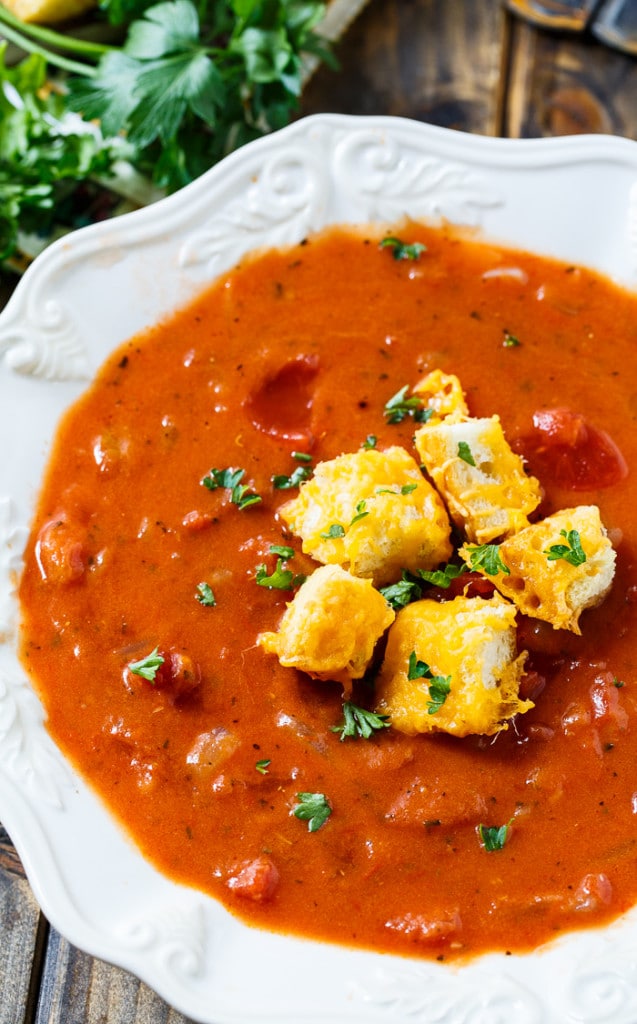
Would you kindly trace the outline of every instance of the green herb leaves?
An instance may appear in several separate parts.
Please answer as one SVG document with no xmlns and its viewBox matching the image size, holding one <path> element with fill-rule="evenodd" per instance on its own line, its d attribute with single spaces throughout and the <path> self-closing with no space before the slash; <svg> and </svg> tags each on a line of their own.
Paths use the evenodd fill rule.
<svg viewBox="0 0 637 1024">
<path fill-rule="evenodd" d="M 407 397 L 409 388 L 406 384 L 386 402 L 384 409 L 386 419 L 388 424 L 399 424 L 408 417 L 412 417 L 416 423 L 425 423 L 432 416 L 432 410 L 424 407 L 420 399 L 416 396 Z"/>
<path fill-rule="evenodd" d="M 128 667 L 130 672 L 141 677 L 150 682 L 154 683 L 157 672 L 164 663 L 165 659 L 159 652 L 156 646 L 151 653 L 137 661 L 129 662 Z"/>
<path fill-rule="evenodd" d="M 240 483 L 245 474 L 245 470 L 227 468 L 225 469 L 211 469 L 201 482 L 208 490 L 225 489 L 230 492 L 230 501 L 238 506 L 239 510 L 243 510 L 262 501 L 261 496 L 250 490 L 248 486 Z"/>
<path fill-rule="evenodd" d="M 426 251 L 426 246 L 422 243 L 417 242 L 411 243 L 406 243 L 396 237 L 385 237 L 379 244 L 379 248 L 384 249 L 390 249 L 394 259 L 398 261 L 407 260 L 417 261 L 421 254 Z"/>
<path fill-rule="evenodd" d="M 510 829 L 510 823 L 499 826 L 487 826 L 480 824 L 478 827 L 478 834 L 486 852 L 492 852 L 502 850 L 508 838 Z"/>
<path fill-rule="evenodd" d="M 328 42 L 314 31 L 326 12 L 321 0 L 201 0 L 175 0 L 149 5 L 148 0 L 102 0 L 100 7 L 112 24 L 123 26 L 125 37 L 122 46 L 103 45 L 39 26 L 22 23 L 0 4 L 1 33 L 31 55 L 9 71 L 4 65 L 4 47 L 0 47 L 0 259 L 16 248 L 18 231 L 46 231 L 57 211 L 57 182 L 64 181 L 67 202 L 80 182 L 111 172 L 117 158 L 126 160 L 160 187 L 172 192 L 195 178 L 237 146 L 286 124 L 299 104 L 304 54 L 311 53 L 333 64 Z M 53 67 L 67 72 L 64 90 L 41 90 Z M 9 147 L 6 133 L 22 121 L 21 133 Z M 81 114 L 74 125 L 67 119 L 71 112 Z M 32 174 L 35 161 L 42 165 Z"/>
<path fill-rule="evenodd" d="M 432 715 L 437 713 L 443 706 L 451 690 L 451 676 L 442 676 L 433 674 L 428 664 L 417 658 L 416 652 L 412 651 L 409 658 L 408 671 L 408 680 L 422 679 L 429 680 L 429 689 L 430 699 L 427 703 L 428 714 Z"/>
<path fill-rule="evenodd" d="M 198 602 L 207 607 L 212 607 L 216 606 L 216 599 L 213 590 L 207 582 L 201 582 L 197 585 L 195 597 Z"/>
<path fill-rule="evenodd" d="M 486 544 L 482 545 L 467 545 L 464 549 L 469 556 L 471 570 L 482 572 L 488 575 L 494 576 L 502 573 L 506 575 L 510 575 L 510 570 L 503 561 L 499 552 L 499 545 L 495 544 Z"/>
<path fill-rule="evenodd" d="M 292 813 L 298 818 L 308 822 L 308 832 L 315 832 L 323 826 L 332 813 L 332 809 L 327 800 L 326 796 L 321 793 L 301 792 L 296 794 L 299 803 L 295 806 Z"/>
<path fill-rule="evenodd" d="M 340 733 L 341 742 L 347 738 L 370 738 L 374 732 L 389 727 L 389 716 L 380 715 L 358 706 L 350 701 L 344 701 L 343 706 L 343 721 L 338 725 L 331 727 L 331 731 Z"/>
<path fill-rule="evenodd" d="M 475 468 L 476 463 L 470 447 L 468 443 L 464 441 L 460 441 L 458 444 L 458 457 L 469 465 Z"/>
<path fill-rule="evenodd" d="M 296 574 L 288 568 L 284 568 L 284 564 L 295 555 L 294 549 L 288 546 L 276 545 L 270 545 L 269 552 L 278 555 L 274 571 L 268 575 L 267 565 L 263 564 L 257 567 L 255 575 L 255 581 L 258 585 L 269 589 L 292 590 L 302 585 L 306 581 L 306 576 L 302 574 Z"/>
<path fill-rule="evenodd" d="M 563 528 L 559 534 L 566 539 L 566 544 L 556 544 L 551 546 L 543 552 L 547 557 L 547 561 L 553 561 L 561 559 L 576 567 L 585 563 L 587 558 L 581 544 L 581 538 L 579 532 L 575 529 L 567 531 Z"/>
</svg>

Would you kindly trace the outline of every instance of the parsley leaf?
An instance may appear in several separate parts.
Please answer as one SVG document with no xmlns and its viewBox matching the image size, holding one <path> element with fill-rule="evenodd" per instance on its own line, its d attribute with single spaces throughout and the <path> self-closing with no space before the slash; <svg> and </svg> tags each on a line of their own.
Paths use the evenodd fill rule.
<svg viewBox="0 0 637 1024">
<path fill-rule="evenodd" d="M 479 571 L 492 576 L 502 573 L 506 575 L 510 575 L 510 570 L 503 561 L 499 552 L 499 545 L 495 544 L 486 544 L 482 545 L 466 545 L 464 550 L 469 554 L 471 570 Z"/>
<path fill-rule="evenodd" d="M 302 585 L 306 581 L 306 576 L 301 574 L 295 574 L 292 570 L 284 568 L 284 558 L 278 558 L 274 571 L 269 576 L 267 566 L 263 564 L 257 567 L 255 575 L 255 580 L 258 585 L 269 589 L 292 590 Z"/>
<path fill-rule="evenodd" d="M 330 727 L 332 732 L 340 732 L 341 742 L 346 738 L 370 738 L 374 732 L 390 726 L 389 716 L 380 715 L 358 706 L 346 700 L 343 704 L 343 721 L 338 725 Z"/>
<path fill-rule="evenodd" d="M 127 665 L 130 672 L 141 677 L 150 682 L 154 683 L 158 669 L 163 665 L 165 660 L 163 656 L 159 654 L 158 647 L 155 647 L 152 652 L 140 660 L 131 662 Z"/>
<path fill-rule="evenodd" d="M 324 539 L 338 539 L 345 536 L 345 529 L 340 523 L 334 523 L 329 526 L 327 531 L 320 534 L 320 537 Z"/>
<path fill-rule="evenodd" d="M 195 596 L 200 603 L 205 606 L 216 606 L 216 599 L 213 590 L 207 582 L 200 582 L 196 587 L 197 592 Z"/>
<path fill-rule="evenodd" d="M 268 768 L 271 763 L 271 759 L 261 759 L 256 762 L 255 767 L 258 772 L 263 775 L 268 774 Z"/>
<path fill-rule="evenodd" d="M 581 538 L 578 530 L 568 530 L 562 529 L 559 534 L 566 539 L 566 544 L 555 544 L 542 552 L 547 555 L 547 561 L 553 561 L 561 559 L 576 567 L 585 563 L 588 558 L 581 545 Z"/>
<path fill-rule="evenodd" d="M 408 680 L 424 679 L 429 680 L 429 693 L 431 699 L 427 702 L 428 714 L 433 715 L 440 710 L 451 690 L 451 676 L 442 676 L 433 674 L 428 664 L 417 658 L 416 652 L 412 651 L 409 658 L 408 669 Z"/>
<path fill-rule="evenodd" d="M 476 466 L 475 460 L 468 443 L 464 441 L 460 441 L 458 444 L 458 457 L 468 464 L 474 467 Z"/>
<path fill-rule="evenodd" d="M 425 581 L 430 583 L 435 586 L 447 589 L 450 585 L 450 583 L 468 570 L 467 565 L 458 565 L 451 563 L 447 563 L 443 568 L 431 571 L 427 570 L 418 570 L 419 574 Z"/>
<path fill-rule="evenodd" d="M 368 450 L 375 449 L 377 445 L 377 436 L 372 434 L 368 434 L 364 441 L 362 446 L 364 450 Z"/>
<path fill-rule="evenodd" d="M 238 506 L 239 510 L 243 510 L 262 501 L 262 497 L 253 491 L 246 485 L 240 483 L 245 474 L 245 470 L 239 469 L 225 468 L 227 469 L 212 469 L 201 481 L 202 485 L 211 490 L 222 488 L 230 491 L 230 501 Z"/>
<path fill-rule="evenodd" d="M 358 502 L 355 508 L 355 514 L 349 523 L 350 527 L 364 518 L 370 514 L 366 509 L 366 500 L 363 499 Z"/>
<path fill-rule="evenodd" d="M 519 347 L 521 344 L 520 340 L 509 332 L 505 331 L 503 340 L 502 345 L 506 348 L 512 348 Z"/>
<path fill-rule="evenodd" d="M 499 826 L 485 826 L 481 823 L 478 827 L 478 831 L 480 839 L 484 847 L 485 851 L 490 852 L 501 850 L 507 841 L 510 829 L 510 823 Z"/>
<path fill-rule="evenodd" d="M 380 249 L 388 248 L 392 250 L 392 254 L 395 260 L 418 260 L 421 254 L 426 251 L 426 246 L 422 243 L 417 242 L 413 243 L 406 243 L 395 237 L 386 237 L 379 244 Z"/>
<path fill-rule="evenodd" d="M 426 423 L 431 417 L 433 410 L 425 407 L 417 396 L 406 397 L 410 387 L 406 384 L 386 402 L 383 410 L 388 424 L 399 424 L 408 417 L 413 417 L 414 421 L 420 423 Z"/>
<path fill-rule="evenodd" d="M 332 813 L 332 809 L 329 804 L 324 794 L 320 793 L 303 792 L 295 794 L 299 802 L 295 807 L 292 813 L 298 818 L 308 822 L 308 832 L 315 832 L 322 827 Z"/>
<path fill-rule="evenodd" d="M 405 570 L 403 570 L 401 580 L 393 584 L 380 588 L 380 592 L 394 610 L 398 610 L 412 602 L 418 600 L 422 597 L 422 588 L 417 580 L 416 580 Z"/>
</svg>

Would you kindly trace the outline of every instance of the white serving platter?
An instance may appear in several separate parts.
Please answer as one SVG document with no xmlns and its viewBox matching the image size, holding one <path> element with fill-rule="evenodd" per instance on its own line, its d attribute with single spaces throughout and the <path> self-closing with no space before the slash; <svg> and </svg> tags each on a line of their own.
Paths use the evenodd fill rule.
<svg viewBox="0 0 637 1024">
<path fill-rule="evenodd" d="M 165 879 L 142 857 L 48 737 L 42 711 L 16 656 L 18 615 L 16 588 L 28 526 L 55 424 L 114 347 L 187 300 L 251 249 L 297 243 L 310 233 L 334 223 L 396 223 L 406 216 L 469 225 L 483 237 L 597 268 L 625 286 L 637 289 L 637 143 L 613 137 L 591 136 L 517 142 L 472 136 L 399 119 L 318 115 L 243 148 L 176 195 L 136 213 L 74 233 L 50 247 L 30 266 L 0 320 L 0 818 L 13 838 L 38 901 L 53 925 L 77 947 L 135 973 L 182 1013 L 206 1024 L 375 1024 L 498 1024 L 634 1024 L 637 1019 L 637 912 L 606 928 L 573 934 L 528 956 L 487 955 L 460 967 L 405 959 L 276 935 L 247 927 L 211 898 Z"/>
</svg>

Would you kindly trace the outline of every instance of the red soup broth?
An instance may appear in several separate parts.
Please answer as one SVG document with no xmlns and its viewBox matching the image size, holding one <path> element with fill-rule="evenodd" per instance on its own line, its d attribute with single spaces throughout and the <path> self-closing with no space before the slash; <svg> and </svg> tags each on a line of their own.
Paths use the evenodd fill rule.
<svg viewBox="0 0 637 1024">
<path fill-rule="evenodd" d="M 60 424 L 40 495 L 21 582 L 22 659 L 45 706 L 49 732 L 150 861 L 170 877 L 211 894 L 248 922 L 268 929 L 385 951 L 448 959 L 494 950 L 529 951 L 564 931 L 606 924 L 637 902 L 637 728 L 635 515 L 637 298 L 586 269 L 462 238 L 450 230 L 410 225 L 403 237 L 427 246 L 416 259 L 400 259 L 374 235 L 331 229 L 292 248 L 248 257 L 189 306 L 117 350 Z M 390 424 L 383 407 L 395 393 L 436 367 L 460 377 L 472 416 L 500 415 L 507 437 L 544 486 L 542 514 L 578 504 L 597 504 L 618 554 L 615 581 L 603 605 L 582 615 L 580 636 L 518 616 L 519 647 L 529 652 L 523 691 L 536 705 L 496 737 L 405 736 L 387 727 L 367 738 L 341 740 L 342 688 L 283 667 L 256 643 L 259 633 L 275 629 L 292 593 L 256 585 L 257 567 L 277 568 L 271 545 L 292 545 L 296 553 L 287 567 L 306 574 L 315 566 L 276 513 L 299 490 L 275 488 L 272 479 L 319 462 L 358 449 L 372 434 L 379 449 L 399 443 L 413 453 L 414 419 Z M 293 813 L 301 793 L 323 793 L 333 813 L 315 832 Z M 213 468 L 245 471 L 232 487 L 206 488 L 201 481 Z M 165 659 L 153 682 L 127 667 L 156 650 Z M 510 824 L 502 849 L 485 850 L 484 829 Z M 373 680 L 354 690 L 356 703 L 373 707 Z"/>
</svg>

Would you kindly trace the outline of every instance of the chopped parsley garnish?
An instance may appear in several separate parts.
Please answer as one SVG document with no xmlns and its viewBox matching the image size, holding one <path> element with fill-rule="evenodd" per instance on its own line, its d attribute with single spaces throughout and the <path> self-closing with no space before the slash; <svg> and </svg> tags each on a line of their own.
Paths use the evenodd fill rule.
<svg viewBox="0 0 637 1024">
<path fill-rule="evenodd" d="M 402 579 L 396 583 L 380 588 L 380 592 L 388 603 L 394 610 L 398 610 L 404 607 L 413 601 L 419 600 L 422 596 L 422 588 L 417 580 L 413 579 L 407 571 L 403 570 Z"/>
<path fill-rule="evenodd" d="M 406 243 L 395 237 L 386 237 L 379 244 L 380 249 L 388 248 L 392 250 L 392 254 L 395 260 L 417 260 L 422 253 L 426 251 L 426 246 L 422 243 L 417 242 L 411 243 Z"/>
<path fill-rule="evenodd" d="M 432 409 L 424 407 L 420 399 L 416 396 L 406 397 L 410 387 L 406 384 L 386 402 L 384 409 L 385 416 L 389 424 L 399 424 L 408 417 L 413 417 L 414 421 L 420 423 L 426 423 L 432 414 Z"/>
<path fill-rule="evenodd" d="M 419 575 L 427 582 L 435 586 L 447 589 L 450 585 L 450 583 L 468 570 L 467 565 L 458 565 L 451 563 L 447 563 L 443 568 L 431 571 L 427 570 L 419 570 Z"/>
<path fill-rule="evenodd" d="M 506 575 L 510 575 L 510 570 L 503 561 L 499 552 L 499 545 L 495 544 L 486 544 L 482 545 L 469 545 L 465 546 L 465 550 L 469 555 L 471 569 L 477 571 L 494 576 L 502 573 Z"/>
<path fill-rule="evenodd" d="M 501 826 L 485 826 L 481 824 L 478 827 L 479 836 L 486 852 L 491 852 L 503 849 L 508 837 L 510 828 L 510 824 L 505 824 Z"/>
<path fill-rule="evenodd" d="M 258 772 L 263 775 L 268 774 L 268 768 L 271 763 L 271 759 L 261 759 L 256 762 L 255 767 Z"/>
<path fill-rule="evenodd" d="M 368 739 L 376 731 L 389 727 L 389 716 L 380 715 L 358 706 L 346 700 L 343 704 L 343 721 L 338 725 L 330 727 L 332 732 L 340 732 L 341 741 L 347 738 L 363 738 Z"/>
<path fill-rule="evenodd" d="M 205 582 L 201 582 L 197 585 L 195 597 L 202 605 L 211 607 L 216 605 L 216 599 L 213 591 L 209 584 Z"/>
<path fill-rule="evenodd" d="M 507 331 L 506 330 L 504 336 L 502 344 L 506 348 L 510 348 L 519 347 L 521 344 L 520 340 L 515 336 L 511 334 Z"/>
<path fill-rule="evenodd" d="M 324 794 L 320 793 L 301 792 L 296 794 L 299 803 L 293 808 L 293 814 L 298 818 L 308 822 L 308 832 L 316 832 L 325 823 L 331 814 L 332 810 Z"/>
<path fill-rule="evenodd" d="M 163 656 L 159 654 L 158 647 L 155 647 L 152 652 L 140 660 L 129 663 L 128 668 L 130 672 L 141 677 L 150 682 L 154 683 L 158 669 L 163 665 L 165 660 Z"/>
<path fill-rule="evenodd" d="M 271 589 L 276 589 L 289 591 L 295 589 L 303 584 L 307 577 L 301 574 L 296 574 L 291 570 L 284 567 L 285 558 L 277 558 L 276 566 L 273 572 L 269 576 L 267 566 L 263 564 L 257 567 L 255 574 L 255 580 L 258 585 Z"/>
<path fill-rule="evenodd" d="M 375 493 L 378 495 L 382 494 L 407 495 L 411 493 L 417 489 L 418 485 L 416 482 L 402 485 L 399 490 L 395 490 L 392 488 L 378 488 Z"/>
<path fill-rule="evenodd" d="M 355 509 L 356 513 L 353 517 L 350 522 L 350 527 L 356 523 L 364 518 L 369 515 L 369 511 L 366 510 L 366 501 L 363 499 L 357 503 Z"/>
<path fill-rule="evenodd" d="M 362 445 L 363 449 L 368 450 L 375 449 L 377 444 L 377 436 L 372 434 L 368 434 L 365 440 Z"/>
<path fill-rule="evenodd" d="M 311 477 L 312 473 L 312 469 L 310 465 L 312 461 L 312 456 L 306 452 L 294 451 L 291 456 L 301 464 L 294 469 L 291 474 L 287 475 L 283 474 L 278 474 L 271 477 L 272 483 L 275 489 L 289 489 L 300 486 L 300 484 Z"/>
<path fill-rule="evenodd" d="M 200 482 L 211 491 L 221 488 L 230 491 L 230 501 L 241 510 L 261 502 L 263 498 L 245 485 L 240 483 L 245 474 L 245 470 L 228 468 L 218 469 L 213 468 Z"/>
<path fill-rule="evenodd" d="M 329 526 L 327 531 L 320 534 L 320 537 L 324 539 L 337 539 L 345 536 L 345 529 L 340 523 L 334 523 Z"/>
<path fill-rule="evenodd" d="M 408 680 L 424 679 L 429 681 L 429 693 L 431 699 L 427 702 L 428 714 L 433 715 L 440 710 L 451 690 L 451 676 L 434 675 L 427 663 L 417 658 L 416 652 L 412 651 L 409 658 L 408 675 Z"/>
<path fill-rule="evenodd" d="M 295 553 L 294 548 L 288 546 L 271 544 L 269 548 L 269 552 L 279 556 L 285 560 L 291 559 Z"/>
<path fill-rule="evenodd" d="M 562 559 L 576 567 L 585 563 L 588 558 L 581 545 L 581 540 L 579 532 L 575 529 L 567 531 L 563 528 L 559 534 L 566 539 L 566 544 L 555 544 L 542 552 L 547 555 L 548 562 Z"/>
<path fill-rule="evenodd" d="M 474 467 L 476 466 L 475 460 L 468 443 L 464 441 L 460 441 L 458 444 L 458 451 L 457 453 L 459 458 L 468 464 Z"/>
<path fill-rule="evenodd" d="M 272 476 L 271 480 L 275 489 L 290 489 L 298 486 L 303 482 L 311 477 L 312 470 L 307 465 L 300 465 L 294 469 L 292 473 L 288 475 L 283 474 L 279 474 Z"/>
</svg>

